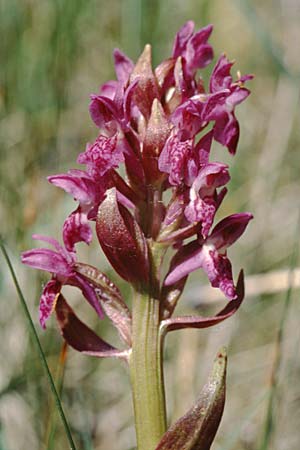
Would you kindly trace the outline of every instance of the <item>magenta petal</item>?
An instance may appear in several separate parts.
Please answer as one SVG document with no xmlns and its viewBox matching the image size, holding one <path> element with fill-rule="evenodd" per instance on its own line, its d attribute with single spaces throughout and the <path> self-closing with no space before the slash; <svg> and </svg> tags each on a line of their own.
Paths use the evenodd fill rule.
<svg viewBox="0 0 300 450">
<path fill-rule="evenodd" d="M 179 185 L 185 180 L 183 179 L 189 178 L 187 170 L 191 161 L 192 153 L 192 141 L 190 140 L 181 141 L 178 135 L 172 135 L 167 141 L 160 155 L 158 162 L 158 167 L 161 172 L 165 172 L 169 174 L 169 180 L 170 184 L 175 185 Z"/>
<path fill-rule="evenodd" d="M 89 108 L 90 114 L 92 119 L 96 125 L 100 128 L 106 128 L 113 124 L 116 119 L 117 114 L 114 103 L 110 98 L 103 96 L 95 95 L 91 95 L 91 100 Z"/>
<path fill-rule="evenodd" d="M 224 164 L 218 163 L 208 163 L 200 169 L 199 173 L 192 185 L 190 191 L 190 201 L 185 210 L 185 216 L 190 223 L 202 221 L 202 232 L 203 238 L 207 236 L 214 219 L 215 213 L 219 204 L 216 188 L 220 187 L 228 182 L 230 178 L 228 171 L 228 167 Z"/>
<path fill-rule="evenodd" d="M 173 265 L 170 272 L 167 276 L 164 284 L 169 285 L 176 282 L 198 268 L 202 268 L 206 273 L 213 287 L 217 287 L 230 299 L 236 298 L 236 292 L 232 278 L 232 273 L 231 264 L 225 253 L 227 247 L 236 241 L 244 231 L 248 223 L 252 219 L 252 215 L 247 212 L 242 214 L 235 214 L 226 218 L 217 225 L 209 237 L 204 241 L 191 243 L 179 250 L 177 260 Z"/>
<path fill-rule="evenodd" d="M 224 251 L 230 246 L 242 235 L 246 228 L 249 222 L 253 217 L 252 213 L 245 212 L 247 213 L 239 213 L 231 215 L 227 217 L 218 223 L 213 230 L 208 240 L 208 242 L 215 246 L 218 251 Z"/>
<path fill-rule="evenodd" d="M 66 249 L 70 252 L 75 252 L 75 244 L 79 242 L 85 242 L 86 244 L 90 244 L 92 237 L 92 232 L 90 227 L 88 221 L 86 213 L 83 213 L 79 207 L 78 209 L 69 215 L 65 221 L 63 227 L 63 238 Z"/>
<path fill-rule="evenodd" d="M 231 264 L 227 257 L 218 253 L 216 249 L 212 246 L 204 244 L 189 255 L 181 262 L 177 264 L 167 277 L 164 284 L 169 285 L 175 283 L 197 269 L 202 268 L 206 273 L 213 287 L 217 287 L 230 299 L 234 299 L 236 296 L 235 288 L 233 283 L 232 276 Z"/>
<path fill-rule="evenodd" d="M 177 58 L 182 55 L 186 48 L 188 42 L 191 37 L 192 37 L 194 29 L 194 22 L 192 21 L 187 21 L 178 32 L 176 35 L 172 53 L 174 58 Z"/>
<path fill-rule="evenodd" d="M 116 190 L 117 201 L 126 208 L 134 210 L 135 208 L 135 204 L 124 195 L 121 192 L 117 191 Z"/>
<path fill-rule="evenodd" d="M 232 82 L 232 78 L 230 73 L 233 62 L 230 62 L 224 54 L 221 55 L 214 68 L 211 76 L 210 83 L 210 92 L 213 93 L 225 89 L 230 88 Z"/>
<path fill-rule="evenodd" d="M 203 121 L 203 113 L 205 105 L 204 103 L 196 100 L 189 99 L 177 108 L 171 116 L 171 121 L 177 128 L 181 130 L 184 137 L 186 139 L 194 137 L 206 124 L 206 117 Z"/>
<path fill-rule="evenodd" d="M 114 57 L 115 69 L 118 81 L 125 83 L 127 82 L 134 67 L 134 65 L 132 61 L 123 53 L 118 49 L 115 49 L 113 53 Z"/>
<path fill-rule="evenodd" d="M 196 191 L 198 191 L 203 188 L 212 189 L 219 187 L 227 183 L 230 179 L 228 171 L 228 165 L 216 162 L 214 163 L 209 163 L 203 166 L 202 166 L 196 179 L 193 184 Z"/>
<path fill-rule="evenodd" d="M 208 234 L 213 222 L 217 207 L 216 208 L 216 203 L 214 199 L 210 197 L 204 200 L 199 196 L 195 196 L 190 202 L 187 206 L 185 210 L 185 216 L 187 220 L 191 223 L 202 222 L 202 234 L 205 238 Z"/>
<path fill-rule="evenodd" d="M 187 44 L 186 51 L 186 56 L 187 64 L 188 68 L 192 71 L 199 68 L 203 68 L 211 62 L 213 58 L 213 50 L 211 46 L 206 43 L 212 31 L 213 27 L 212 25 L 208 25 L 194 34 L 194 36 L 190 38 Z"/>
<path fill-rule="evenodd" d="M 226 101 L 230 94 L 230 89 L 224 89 L 212 94 L 207 95 L 205 101 L 203 105 L 202 114 L 202 120 L 207 121 L 216 120 L 224 116 L 222 115 L 228 114 L 228 110 L 226 106 Z"/>
<path fill-rule="evenodd" d="M 74 199 L 79 201 L 80 203 L 87 204 L 91 202 L 95 201 L 96 194 L 96 190 L 94 186 L 92 181 L 87 173 L 83 171 L 77 171 L 73 170 L 75 171 L 70 171 L 66 174 L 61 174 L 50 176 L 48 177 L 48 181 L 54 185 L 64 190 L 71 195 Z"/>
<path fill-rule="evenodd" d="M 42 270 L 59 275 L 63 277 L 67 277 L 71 275 L 72 271 L 69 262 L 60 254 L 52 250 L 43 248 L 37 248 L 27 251 L 23 252 L 21 258 L 22 263 L 34 268 Z"/>
<path fill-rule="evenodd" d="M 214 56 L 214 54 L 212 46 L 208 44 L 206 44 L 201 46 L 201 48 L 197 49 L 194 54 L 192 62 L 190 64 L 191 69 L 205 68 L 209 63 L 210 64 Z"/>
<path fill-rule="evenodd" d="M 119 83 L 118 82 L 114 80 L 110 80 L 102 85 L 100 89 L 100 95 L 108 98 L 112 100 L 114 99 L 118 88 Z"/>
<path fill-rule="evenodd" d="M 198 154 L 198 158 L 201 165 L 208 164 L 213 135 L 213 130 L 211 130 L 211 131 L 207 133 L 200 139 L 195 148 L 195 152 Z"/>
<path fill-rule="evenodd" d="M 133 97 L 139 81 L 137 77 L 130 85 L 129 85 L 124 94 L 123 108 L 125 124 L 124 123 L 125 127 L 129 125 L 131 118 L 132 120 L 132 107 Z"/>
<path fill-rule="evenodd" d="M 100 134 L 92 145 L 88 145 L 85 151 L 78 156 L 77 161 L 80 164 L 86 164 L 89 175 L 96 180 L 105 175 L 110 169 L 115 168 L 123 161 L 124 161 L 124 157 L 122 151 L 122 147 L 117 145 L 117 134 L 111 137 L 107 137 Z"/>
<path fill-rule="evenodd" d="M 64 250 L 57 240 L 49 236 L 37 234 L 33 234 L 32 237 L 32 239 L 37 240 L 44 242 L 45 242 L 51 245 L 60 253 L 64 253 Z"/>
<path fill-rule="evenodd" d="M 227 191 L 228 191 L 226 187 L 225 187 L 223 188 L 222 188 L 219 192 L 216 197 L 216 205 L 217 209 L 218 209 L 222 202 L 224 198 L 227 193 Z"/>
<path fill-rule="evenodd" d="M 226 102 L 227 108 L 228 106 L 231 110 L 232 109 L 236 106 L 242 102 L 250 95 L 250 91 L 249 90 L 245 88 L 235 87 L 232 91 L 232 93 L 227 97 Z"/>
<path fill-rule="evenodd" d="M 238 78 L 238 82 L 242 83 L 246 83 L 244 82 L 249 81 L 253 79 L 254 77 L 254 75 L 252 74 L 246 74 Z"/>
<path fill-rule="evenodd" d="M 39 314 L 39 318 L 42 328 L 46 328 L 45 324 L 47 320 L 51 314 L 53 310 L 55 305 L 55 301 L 61 289 L 61 283 L 54 279 L 52 279 L 46 284 L 44 288 L 40 299 Z"/>
<path fill-rule="evenodd" d="M 33 234 L 32 237 L 35 240 L 39 240 L 48 243 L 54 247 L 57 251 L 67 262 L 70 267 L 75 261 L 74 255 L 70 254 L 65 248 L 61 246 L 57 240 L 51 237 L 43 235 L 35 234 Z"/>
<path fill-rule="evenodd" d="M 190 244 L 189 246 L 192 251 L 186 254 L 183 260 L 180 259 L 178 263 L 174 265 L 170 272 L 167 276 L 164 282 L 166 286 L 174 284 L 181 279 L 202 266 L 204 257 L 203 256 L 203 249 L 201 245 L 195 242 L 193 246 Z"/>
<path fill-rule="evenodd" d="M 193 236 L 196 234 L 200 233 L 201 228 L 201 224 L 196 223 L 196 224 L 193 223 L 178 229 L 175 231 L 168 233 L 166 232 L 161 234 L 158 239 L 158 242 L 163 243 L 167 243 L 170 245 L 172 244 L 179 245 L 183 242 L 182 241 Z"/>
<path fill-rule="evenodd" d="M 86 299 L 95 310 L 100 318 L 104 319 L 104 314 L 98 297 L 95 289 L 85 278 L 78 274 L 74 274 L 73 277 L 68 280 L 68 284 L 78 287 L 82 292 L 84 296 Z"/>
<path fill-rule="evenodd" d="M 203 246 L 203 255 L 202 268 L 206 273 L 211 283 L 212 287 L 218 288 L 224 293 L 227 298 L 231 300 L 236 298 L 236 292 L 235 287 L 233 281 L 231 264 L 228 258 L 224 255 L 219 254 L 216 250 L 207 246 Z"/>
<path fill-rule="evenodd" d="M 214 137 L 216 141 L 225 146 L 226 146 L 231 154 L 235 154 L 239 138 L 239 124 L 235 117 L 233 113 L 229 114 L 225 114 L 218 119 L 217 120 L 214 129 Z"/>
</svg>

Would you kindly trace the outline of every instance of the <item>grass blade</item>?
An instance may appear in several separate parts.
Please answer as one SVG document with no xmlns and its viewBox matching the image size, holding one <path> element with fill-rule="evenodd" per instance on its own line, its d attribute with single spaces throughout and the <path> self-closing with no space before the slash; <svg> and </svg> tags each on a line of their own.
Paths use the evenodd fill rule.
<svg viewBox="0 0 300 450">
<path fill-rule="evenodd" d="M 71 431 L 62 406 L 60 399 L 44 353 L 36 330 L 29 311 L 23 294 L 19 284 L 13 267 L 5 247 L 2 237 L 0 235 L 0 246 L 6 262 L 10 272 L 15 286 L 25 315 L 28 322 L 29 327 L 33 341 L 35 342 L 40 359 L 46 373 L 47 377 L 53 396 L 58 412 L 62 421 L 69 444 L 71 450 L 77 450 L 74 442 L 72 436 Z"/>
<path fill-rule="evenodd" d="M 295 243 L 293 252 L 292 252 L 290 264 L 290 272 L 289 287 L 286 294 L 281 317 L 278 331 L 275 343 L 275 356 L 272 368 L 271 377 L 271 385 L 269 394 L 269 398 L 263 433 L 262 443 L 258 450 L 267 450 L 270 446 L 271 438 L 275 428 L 275 418 L 274 413 L 279 381 L 279 372 L 281 364 L 283 348 L 282 348 L 286 322 L 291 303 L 293 287 L 294 270 L 298 259 L 298 238 L 300 223 L 300 212 L 299 214 L 296 229 Z"/>
<path fill-rule="evenodd" d="M 276 65 L 279 72 L 284 72 L 289 76 L 293 78 L 299 78 L 299 74 L 295 74 L 291 73 L 284 63 L 283 58 L 281 53 L 275 45 L 270 34 L 266 28 L 263 22 L 257 14 L 253 5 L 250 0 L 235 0 L 237 7 L 242 11 L 244 15 L 247 19 L 259 41 L 266 51 L 272 58 L 275 65 Z"/>
<path fill-rule="evenodd" d="M 47 424 L 45 435 L 46 437 L 44 441 L 46 444 L 46 450 L 54 450 L 55 446 L 56 418 L 55 409 L 55 403 L 53 397 L 50 405 L 49 410 Z M 55 383 L 60 397 L 62 393 L 64 377 L 68 345 L 64 340 L 59 357 L 57 368 L 55 376 Z"/>
</svg>

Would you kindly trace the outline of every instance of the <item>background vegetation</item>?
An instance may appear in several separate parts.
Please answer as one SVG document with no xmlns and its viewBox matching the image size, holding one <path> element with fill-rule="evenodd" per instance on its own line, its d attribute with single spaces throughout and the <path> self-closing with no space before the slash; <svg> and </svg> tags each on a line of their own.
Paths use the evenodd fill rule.
<svg viewBox="0 0 300 450">
<path fill-rule="evenodd" d="M 170 422 L 184 413 L 200 391 L 219 346 L 225 343 L 229 346 L 228 394 L 225 413 L 213 450 L 298 450 L 300 446 L 300 353 L 299 300 L 300 272 L 296 258 L 299 241 L 300 156 L 299 97 L 300 3 L 296 0 L 163 0 L 110 0 L 0 0 L 1 54 L 0 108 L 1 182 L 0 200 L 1 232 L 4 236 L 35 323 L 41 287 L 46 278 L 41 274 L 20 265 L 19 253 L 33 246 L 31 234 L 36 232 L 60 237 L 61 224 L 74 205 L 68 196 L 48 184 L 45 177 L 75 167 L 75 156 L 98 134 L 88 115 L 89 94 L 96 91 L 101 83 L 113 77 L 112 50 L 118 46 L 135 60 L 146 42 L 153 43 L 154 64 L 170 54 L 174 34 L 186 20 L 193 19 L 199 28 L 211 22 L 215 25 L 212 41 L 216 56 L 225 51 L 243 73 L 255 72 L 251 97 L 238 110 L 241 127 L 241 139 L 237 155 L 233 161 L 223 149 L 215 148 L 232 166 L 230 191 L 220 215 L 249 210 L 256 215 L 246 234 L 231 252 L 236 276 L 241 266 L 247 273 L 247 298 L 236 317 L 212 329 L 175 332 L 168 337 L 166 352 L 166 380 Z M 6 266 L 0 259 L 0 450 L 64 450 L 68 445 L 53 404 L 51 394 L 37 354 L 28 334 L 27 324 Z M 51 368 L 62 391 L 62 398 L 78 448 L 85 450 L 129 450 L 135 446 L 130 389 L 125 369 L 119 362 L 89 358 L 64 349 L 53 317 L 46 332 L 38 331 Z M 196 308 L 204 315 L 216 310 L 225 301 L 206 285 L 206 279 L 197 273 L 192 277 L 180 306 L 185 313 Z M 66 295 L 91 325 L 112 342 L 117 338 L 105 322 L 98 323 L 75 290 L 65 288 Z M 91 262 L 109 274 L 110 270 L 96 243 L 89 248 L 80 247 L 80 259 Z M 121 281 L 111 274 L 128 298 L 130 294 Z"/>
</svg>

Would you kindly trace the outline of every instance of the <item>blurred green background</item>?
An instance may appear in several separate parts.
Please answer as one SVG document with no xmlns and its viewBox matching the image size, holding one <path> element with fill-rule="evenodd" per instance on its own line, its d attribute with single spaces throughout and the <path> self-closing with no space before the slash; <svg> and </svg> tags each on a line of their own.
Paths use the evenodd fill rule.
<svg viewBox="0 0 300 450">
<path fill-rule="evenodd" d="M 247 298 L 236 317 L 212 329 L 179 331 L 167 337 L 165 368 L 169 417 L 172 422 L 190 407 L 204 383 L 218 348 L 225 343 L 229 348 L 228 388 L 226 409 L 213 450 L 298 450 L 300 446 L 300 345 L 299 260 L 290 275 L 291 255 L 299 247 L 300 169 L 299 87 L 300 61 L 300 4 L 298 0 L 188 0 L 180 1 L 110 0 L 0 0 L 1 54 L 0 109 L 0 202 L 1 232 L 4 236 L 35 323 L 42 284 L 48 277 L 20 265 L 19 253 L 33 246 L 31 234 L 35 232 L 60 237 L 61 224 L 75 205 L 68 196 L 48 184 L 45 177 L 75 167 L 76 156 L 98 133 L 88 114 L 89 93 L 97 91 L 100 84 L 114 77 L 111 52 L 117 46 L 135 60 L 148 41 L 153 45 L 154 64 L 169 56 L 175 32 L 188 19 L 194 20 L 198 28 L 212 22 L 215 27 L 211 40 L 217 56 L 225 50 L 230 59 L 236 59 L 235 70 L 256 75 L 251 87 L 252 95 L 237 111 L 241 126 L 241 138 L 237 156 L 232 160 L 222 148 L 220 159 L 231 164 L 230 192 L 222 207 L 221 215 L 248 210 L 254 213 L 255 218 L 244 237 L 230 252 L 236 276 L 240 267 L 244 267 L 247 277 Z M 38 356 L 28 334 L 27 326 L 6 266 L 1 258 L 0 274 L 0 450 L 62 450 L 68 448 L 64 432 L 56 415 L 51 396 Z M 134 448 L 133 417 L 129 384 L 125 368 L 118 362 L 106 360 L 102 361 L 82 356 L 69 349 L 63 363 L 60 355 L 62 343 L 53 317 L 46 332 L 38 331 L 53 373 L 62 386 L 62 397 L 78 448 L 85 450 L 128 450 Z M 192 277 L 179 307 L 180 311 L 187 313 L 196 309 L 203 315 L 221 308 L 223 300 L 208 287 L 205 277 L 197 274 Z M 100 324 L 75 290 L 65 289 L 66 294 L 90 325 L 113 343 L 117 337 L 105 321 Z M 128 289 L 110 270 L 95 242 L 90 248 L 80 246 L 80 259 L 96 265 L 111 275 L 128 298 Z M 286 301 L 292 285 L 290 301 Z"/>
</svg>

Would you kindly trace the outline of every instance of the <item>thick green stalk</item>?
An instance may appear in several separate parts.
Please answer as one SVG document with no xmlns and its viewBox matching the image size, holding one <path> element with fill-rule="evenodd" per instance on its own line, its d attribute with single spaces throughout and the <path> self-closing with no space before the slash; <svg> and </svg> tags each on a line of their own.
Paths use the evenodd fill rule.
<svg viewBox="0 0 300 450">
<path fill-rule="evenodd" d="M 159 326 L 160 322 L 159 313 L 159 300 L 146 293 L 140 293 L 136 292 L 133 301 L 133 327 L 132 332 L 133 342 L 132 351 L 129 362 L 132 387 L 138 450 L 155 450 L 160 439 L 166 430 L 166 414 L 162 359 L 162 350 L 159 335 Z"/>
<path fill-rule="evenodd" d="M 138 450 L 155 450 L 162 436 L 166 430 L 166 412 L 162 356 L 163 351 L 160 336 L 160 268 L 165 251 L 165 247 L 155 242 L 155 238 L 160 227 L 161 215 L 160 211 L 161 205 L 161 190 L 155 190 L 151 187 L 148 191 L 148 207 L 147 222 L 145 226 L 148 243 L 150 268 L 149 273 L 149 285 L 136 287 L 134 291 L 132 311 L 132 351 L 130 355 L 129 362 L 132 390 Z"/>
</svg>

